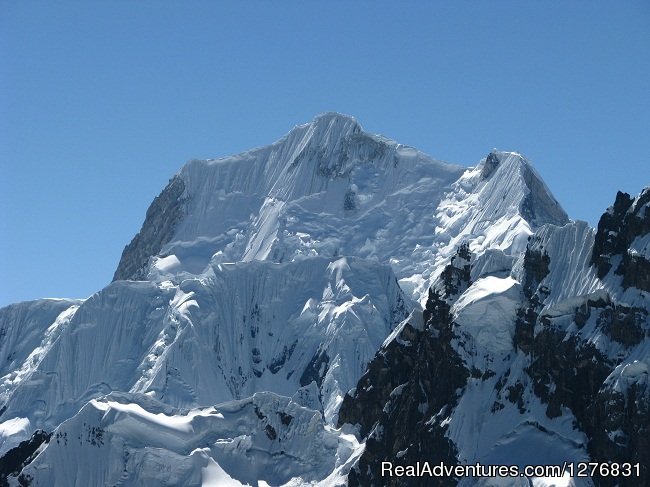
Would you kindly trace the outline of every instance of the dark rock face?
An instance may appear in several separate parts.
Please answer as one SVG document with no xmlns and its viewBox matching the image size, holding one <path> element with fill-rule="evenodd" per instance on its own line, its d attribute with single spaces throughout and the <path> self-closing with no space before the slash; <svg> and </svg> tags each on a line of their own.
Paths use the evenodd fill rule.
<svg viewBox="0 0 650 487">
<path fill-rule="evenodd" d="M 162 192 L 154 200 L 147 211 L 144 223 L 140 231 L 124 249 L 113 280 L 137 280 L 145 278 L 146 268 L 150 257 L 159 253 L 162 248 L 173 236 L 176 225 L 183 215 L 182 202 L 182 197 L 185 187 L 183 180 L 179 176 L 174 176 Z"/>
<path fill-rule="evenodd" d="M 339 413 L 339 424 L 347 423 L 358 424 L 362 435 L 369 435 L 366 444 L 366 449 L 356 469 L 350 473 L 349 485 L 455 485 L 458 481 L 450 478 L 442 479 L 420 478 L 381 478 L 381 461 L 399 462 L 404 465 L 413 465 L 424 458 L 436 464 L 441 461 L 451 465 L 456 463 L 456 448 L 445 435 L 446 428 L 440 425 L 457 401 L 457 389 L 464 387 L 469 374 L 450 344 L 452 334 L 450 321 L 438 322 L 432 318 L 421 332 L 407 323 L 398 338 L 390 343 L 378 353 L 359 382 L 354 395 L 346 395 Z M 446 307 L 431 303 L 430 307 L 440 311 Z"/>
<path fill-rule="evenodd" d="M 298 342 L 296 339 L 288 349 L 285 345 L 281 354 L 274 358 L 268 365 L 269 370 L 274 374 L 275 374 L 283 367 L 286 362 L 292 355 Z"/>
<path fill-rule="evenodd" d="M 357 209 L 356 197 L 356 193 L 351 189 L 346 192 L 346 193 L 344 197 L 344 201 L 343 206 L 345 211 L 352 211 Z"/>
<path fill-rule="evenodd" d="M 641 474 L 639 478 L 621 478 L 619 484 L 610 478 L 601 478 L 597 485 L 609 486 L 618 485 L 624 486 L 647 485 L 650 479 L 650 386 L 647 380 L 629 384 L 629 387 L 615 390 L 615 381 L 608 380 L 593 394 L 585 399 L 589 401 L 582 417 L 576 415 L 584 425 L 584 429 L 590 439 L 589 444 L 589 451 L 595 461 L 625 462 L 641 463 Z M 608 303 L 593 303 L 589 302 L 590 312 L 595 314 L 598 327 L 613 340 L 629 348 L 639 344 L 648 337 L 647 325 L 648 321 L 648 312 L 644 309 Z M 604 362 L 591 359 L 593 368 Z M 610 362 L 610 372 L 619 364 Z M 626 382 L 621 377 L 620 382 Z"/>
<path fill-rule="evenodd" d="M 538 315 L 538 307 L 534 305 L 527 307 L 519 308 L 517 311 L 517 316 L 515 324 L 515 332 L 513 338 L 513 345 L 525 353 L 531 353 L 534 341 L 534 330 Z"/>
<path fill-rule="evenodd" d="M 642 387 L 633 386 L 624 394 L 611 389 L 605 381 L 616 365 L 593 346 L 574 337 L 566 339 L 564 334 L 546 328 L 535 336 L 531 353 L 532 362 L 527 371 L 533 381 L 533 389 L 547 406 L 546 415 L 552 418 L 562 415 L 562 407 L 567 407 L 572 411 L 578 422 L 578 426 L 589 438 L 587 449 L 593 462 L 641 463 L 641 477 L 617 478 L 599 477 L 593 478 L 597 486 L 628 486 L 647 485 L 649 474 L 647 466 L 650 459 L 650 410 L 650 392 L 646 385 Z"/>
<path fill-rule="evenodd" d="M 30 463 L 35 457 L 40 447 L 45 443 L 49 442 L 52 434 L 41 430 L 37 430 L 30 439 L 23 441 L 16 447 L 8 451 L 0 459 L 0 487 L 9 485 L 8 478 L 18 476 L 24 467 Z M 29 480 L 24 476 L 20 476 L 19 482 L 22 485 Z"/>
<path fill-rule="evenodd" d="M 628 193 L 618 192 L 614 205 L 603 214 L 599 222 L 592 255 L 591 262 L 597 269 L 598 277 L 603 278 L 612 269 L 614 256 L 621 256 L 621 260 L 614 272 L 618 275 L 623 276 L 623 288 L 634 287 L 650 292 L 650 261 L 640 255 L 632 254 L 629 250 L 631 244 L 635 238 L 650 233 L 650 211 L 648 211 L 650 200 L 650 187 L 644 189 L 636 199 L 632 199 Z"/>
<path fill-rule="evenodd" d="M 546 328 L 537 334 L 533 341 L 531 353 L 532 362 L 527 371 L 533 380 L 534 392 L 547 404 L 546 415 L 551 418 L 561 416 L 561 406 L 569 407 L 583 425 L 589 420 L 586 409 L 613 368 L 613 364 L 590 343 L 581 342 L 576 338 L 565 339 L 565 334 Z"/>
<path fill-rule="evenodd" d="M 613 206 L 609 208 L 607 212 L 602 215 L 599 221 L 592 254 L 591 263 L 596 265 L 599 278 L 603 278 L 608 273 L 611 268 L 610 258 L 614 255 L 623 253 L 628 247 L 624 222 L 626 214 L 633 202 L 629 194 L 618 191 L 615 202 Z"/>
<path fill-rule="evenodd" d="M 643 329 L 643 324 L 647 319 L 648 313 L 645 309 L 634 307 L 629 307 L 622 305 L 611 304 L 604 306 L 598 317 L 598 325 L 602 328 L 605 333 L 615 341 L 629 347 L 639 344 L 645 337 L 645 333 Z"/>
<path fill-rule="evenodd" d="M 500 163 L 499 159 L 496 153 L 490 152 L 487 157 L 482 169 L 481 174 L 481 179 L 487 179 L 494 171 Z"/>
<path fill-rule="evenodd" d="M 534 342 L 534 330 L 543 301 L 548 294 L 548 289 L 539 284 L 549 273 L 550 258 L 547 252 L 536 247 L 538 243 L 534 238 L 529 240 L 524 257 L 524 269 L 523 292 L 526 299 L 526 304 L 518 309 L 513 340 L 514 345 L 526 353 L 532 353 Z"/>
<path fill-rule="evenodd" d="M 524 267 L 525 275 L 523 284 L 524 294 L 528 299 L 532 299 L 534 293 L 538 288 L 539 284 L 550 272 L 549 266 L 550 262 L 550 258 L 547 252 L 533 247 L 536 242 L 533 237 L 526 249 L 524 257 Z"/>
<path fill-rule="evenodd" d="M 435 464 L 441 462 L 452 465 L 457 462 L 457 448 L 445 435 L 446 429 L 444 422 L 457 403 L 459 391 L 464 388 L 470 373 L 451 344 L 454 334 L 449 301 L 458 295 L 458 290 L 467 287 L 469 280 L 469 262 L 471 255 L 467 247 L 461 247 L 452 263 L 445 270 L 442 284 L 443 292 L 431 289 L 423 314 L 424 328 L 420 330 L 408 323 L 404 325 L 397 337 L 382 348 L 371 362 L 352 395 L 346 395 L 339 411 L 339 425 L 347 423 L 358 425 L 362 436 L 367 437 L 365 450 L 356 468 L 349 473 L 349 486 L 391 485 L 428 486 L 457 485 L 458 478 L 405 477 L 381 477 L 381 467 L 383 460 L 402 465 L 413 465 L 425 459 Z"/>
<path fill-rule="evenodd" d="M 642 385 L 634 384 L 624 393 L 614 390 L 608 379 L 625 356 L 608 357 L 578 333 L 566 331 L 563 327 L 556 327 L 551 318 L 540 313 L 549 290 L 539 283 L 549 274 L 550 258 L 532 238 L 525 253 L 523 286 L 527 304 L 518 310 L 514 341 L 516 347 L 530 356 L 530 365 L 525 369 L 532 381 L 533 391 L 546 405 L 546 415 L 551 418 L 562 416 L 562 408 L 569 408 L 577 419 L 577 426 L 590 438 L 587 448 L 593 462 L 632 462 L 647 466 L 650 459 L 648 440 L 650 397 L 647 382 Z M 596 325 L 596 331 L 628 348 L 638 345 L 647 335 L 648 312 L 644 309 L 613 303 L 609 297 L 589 300 L 575 310 L 574 323 L 580 331 L 589 322 Z M 596 485 L 619 485 L 623 486 L 644 485 L 648 480 L 648 467 L 642 467 L 642 478 L 595 478 Z M 606 252 L 618 251 L 622 244 L 609 240 L 601 240 L 601 247 Z M 616 206 L 627 210 L 631 205 L 627 199 L 619 195 Z M 508 399 L 517 400 L 517 390 L 509 392 Z"/>
<path fill-rule="evenodd" d="M 524 274 L 522 282 L 525 301 L 518 311 L 514 339 L 515 347 L 529 356 L 530 364 L 525 370 L 530 379 L 533 391 L 546 405 L 546 415 L 551 418 L 562 416 L 564 407 L 570 409 L 577 421 L 577 427 L 583 431 L 589 439 L 587 449 L 593 462 L 629 462 L 641 464 L 641 477 L 595 478 L 596 485 L 611 486 L 646 485 L 649 479 L 648 465 L 650 453 L 648 441 L 650 398 L 647 381 L 635 382 L 622 392 L 614 387 L 615 368 L 626 358 L 626 352 L 648 338 L 648 309 L 614 303 L 608 295 L 595 299 L 589 299 L 576 308 L 573 321 L 575 328 L 556 325 L 554 318 L 543 313 L 544 303 L 550 291 L 541 283 L 551 270 L 551 259 L 539 240 L 532 236 L 524 256 Z M 614 271 L 638 287 L 648 278 L 642 267 L 646 264 L 632 264 L 627 250 L 634 239 L 650 231 L 640 207 L 648 203 L 650 192 L 646 191 L 637 201 L 622 193 L 618 194 L 615 204 L 601 219 L 591 262 L 602 279 L 612 268 L 611 257 L 622 254 L 621 265 Z M 623 346 L 624 350 L 613 356 L 607 356 L 585 337 L 600 334 Z M 518 400 L 520 390 L 508 390 L 507 398 L 514 402 Z M 581 335 L 588 323 L 592 330 Z"/>
<path fill-rule="evenodd" d="M 620 486 L 630 486 L 647 485 L 650 480 L 650 389 L 647 382 L 643 384 L 633 384 L 626 390 L 622 392 L 607 388 L 599 392 L 589 410 L 594 424 L 600 426 L 590 439 L 590 452 L 599 461 L 640 464 L 640 476 L 633 478 L 620 478 Z M 609 478 L 601 478 L 599 485 L 610 486 L 617 485 L 615 479 Z"/>
<path fill-rule="evenodd" d="M 626 252 L 623 257 L 623 260 L 617 270 L 617 274 L 623 274 L 623 280 L 622 285 L 624 288 L 635 287 L 650 292 L 650 261 L 640 256 L 631 255 Z"/>
<path fill-rule="evenodd" d="M 445 296 L 451 296 L 461 294 L 471 283 L 470 277 L 471 267 L 470 263 L 471 255 L 467 242 L 459 247 L 454 257 L 452 257 L 450 265 L 446 266 L 441 275 L 444 287 L 444 292 Z"/>
<path fill-rule="evenodd" d="M 314 355 L 301 376 L 300 381 L 300 385 L 303 387 L 309 384 L 314 380 L 320 390 L 321 385 L 329 367 L 330 358 L 325 350 L 319 349 L 319 351 Z"/>
</svg>

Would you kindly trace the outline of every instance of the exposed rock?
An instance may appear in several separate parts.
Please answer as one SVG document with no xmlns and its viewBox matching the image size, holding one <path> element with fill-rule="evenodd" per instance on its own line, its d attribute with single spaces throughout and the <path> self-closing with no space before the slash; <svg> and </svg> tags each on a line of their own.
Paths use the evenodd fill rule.
<svg viewBox="0 0 650 487">
<path fill-rule="evenodd" d="M 481 179 L 487 179 L 494 171 L 500 163 L 498 156 L 495 152 L 490 152 L 487 157 L 483 165 L 481 172 Z"/>
<path fill-rule="evenodd" d="M 513 338 L 513 345 L 525 353 L 529 353 L 533 350 L 534 334 L 534 327 L 538 317 L 537 306 L 533 305 L 527 307 L 519 308 L 517 311 L 517 316 L 515 324 L 515 332 Z"/>
<path fill-rule="evenodd" d="M 533 381 L 533 390 L 547 405 L 546 415 L 551 418 L 561 416 L 561 405 L 570 408 L 581 423 L 585 424 L 588 420 L 586 408 L 594 398 L 606 378 L 613 369 L 614 365 L 590 343 L 580 342 L 575 336 L 567 340 L 564 333 L 553 330 L 549 327 L 541 331 L 535 336 L 532 347 L 532 361 L 527 371 Z"/>
<path fill-rule="evenodd" d="M 546 415 L 550 418 L 562 416 L 564 407 L 570 409 L 577 421 L 577 427 L 583 431 L 589 439 L 587 449 L 593 462 L 630 462 L 648 466 L 648 432 L 650 399 L 646 383 L 632 385 L 623 392 L 615 389 L 609 377 L 626 355 L 606 356 L 594 343 L 573 330 L 584 330 L 588 323 L 594 328 L 587 336 L 604 335 L 628 348 L 639 345 L 646 336 L 648 313 L 646 309 L 617 304 L 606 295 L 597 299 L 588 299 L 575 309 L 574 322 L 577 328 L 556 325 L 551 316 L 542 313 L 543 304 L 549 292 L 541 283 L 550 271 L 550 257 L 532 236 L 525 254 L 524 262 L 523 289 L 528 304 L 518 309 L 514 340 L 515 346 L 530 355 L 530 364 L 525 370 L 532 380 L 533 391 L 546 405 Z M 625 256 L 631 243 L 636 237 L 647 234 L 650 229 L 644 221 L 646 215 L 639 210 L 649 199 L 644 196 L 634 200 L 624 193 L 619 193 L 615 203 L 601 219 L 591 260 L 601 278 L 607 275 L 612 267 L 610 260 L 614 255 L 622 255 L 621 264 L 615 272 L 623 275 L 623 281 L 630 279 L 629 285 L 643 284 L 645 280 L 643 257 L 633 264 Z M 641 478 L 614 478 L 598 477 L 595 485 L 641 485 L 648 480 L 647 467 L 643 467 Z M 508 388 L 507 399 L 514 403 L 520 398 L 520 392 L 515 385 Z M 503 404 L 495 403 L 492 410 L 500 410 Z"/>
<path fill-rule="evenodd" d="M 268 366 L 269 370 L 274 374 L 278 372 L 282 368 L 286 362 L 292 355 L 298 342 L 299 341 L 295 340 L 288 349 L 286 345 L 283 346 L 282 354 L 280 354 L 271 361 Z"/>
<path fill-rule="evenodd" d="M 420 331 L 409 324 L 405 324 L 398 337 L 380 350 L 359 382 L 353 395 L 346 395 L 339 413 L 339 425 L 350 423 L 359 425 L 361 434 L 368 437 L 365 450 L 356 469 L 350 472 L 349 485 L 456 485 L 458 479 L 448 478 L 435 479 L 427 478 L 381 478 L 380 467 L 382 461 L 390 461 L 405 465 L 412 465 L 423 459 L 436 463 L 456 464 L 456 447 L 445 435 L 444 420 L 456 404 L 458 390 L 465 386 L 469 373 L 450 343 L 453 334 L 449 314 L 444 321 L 436 321 L 448 305 L 438 298 L 438 303 L 427 303 L 427 308 L 433 310 L 424 330 Z"/>
<path fill-rule="evenodd" d="M 23 441 L 17 446 L 6 452 L 0 459 L 0 487 L 9 486 L 8 478 L 18 476 L 24 467 L 30 463 L 35 457 L 41 445 L 46 444 L 51 438 L 52 434 L 41 430 L 37 430 L 30 439 Z M 28 481 L 24 477 L 23 482 Z"/>
<path fill-rule="evenodd" d="M 589 437 L 588 449 L 592 462 L 639 462 L 642 466 L 642 477 L 618 478 L 597 477 L 597 485 L 610 486 L 616 485 L 627 486 L 645 485 L 649 474 L 647 467 L 650 461 L 650 447 L 648 443 L 650 424 L 650 393 L 647 382 L 630 386 L 625 393 L 615 390 L 608 380 L 618 363 L 598 350 L 593 343 L 581 340 L 578 335 L 571 335 L 553 327 L 553 323 L 543 316 L 535 321 L 541 329 L 531 340 L 526 342 L 526 349 L 531 355 L 531 364 L 526 370 L 533 382 L 533 391 L 547 405 L 546 414 L 550 419 L 562 415 L 562 407 L 570 408 L 578 422 L 577 426 Z M 640 342 L 644 335 L 642 325 L 647 319 L 647 312 L 638 308 L 630 308 L 600 300 L 590 300 L 575 312 L 583 324 L 594 314 L 598 329 L 622 344 L 630 346 Z"/>
<path fill-rule="evenodd" d="M 444 292 L 445 296 L 453 296 L 462 293 L 471 283 L 470 275 L 471 271 L 471 264 L 470 266 L 471 254 L 468 243 L 464 243 L 458 248 L 455 256 L 451 258 L 451 263 L 445 267 L 441 275 L 444 287 Z"/>
<path fill-rule="evenodd" d="M 622 274 L 623 276 L 622 286 L 625 288 L 634 287 L 650 292 L 650 261 L 642 256 L 632 255 L 628 252 L 623 255 L 623 260 L 617 270 L 617 273 Z"/>
<path fill-rule="evenodd" d="M 513 340 L 513 345 L 526 353 L 532 352 L 534 343 L 534 330 L 544 298 L 548 295 L 548 291 L 544 286 L 540 286 L 541 281 L 549 274 L 550 257 L 546 251 L 535 248 L 537 242 L 531 238 L 525 252 L 523 265 L 524 269 L 523 290 L 526 301 L 525 305 L 518 309 Z"/>
<path fill-rule="evenodd" d="M 523 285 L 524 293 L 528 299 L 531 299 L 535 290 L 537 290 L 539 284 L 549 273 L 550 258 L 547 252 L 537 249 L 532 248 L 532 244 L 534 243 L 534 236 L 533 238 L 527 247 L 524 258 L 524 270 L 525 272 Z"/>
<path fill-rule="evenodd" d="M 435 463 L 444 462 L 449 465 L 457 463 L 457 450 L 452 441 L 445 435 L 447 428 L 445 421 L 457 403 L 459 393 L 465 386 L 470 373 L 451 344 L 454 334 L 449 304 L 469 283 L 471 253 L 467 245 L 462 245 L 442 275 L 442 292 L 431 288 L 423 313 L 424 326 L 421 330 L 409 323 L 404 324 L 397 337 L 383 346 L 369 365 L 353 393 L 346 395 L 339 411 L 338 425 L 346 423 L 358 425 L 361 436 L 367 437 L 365 450 L 356 468 L 349 473 L 349 486 L 392 485 L 457 485 L 458 478 L 417 478 L 381 477 L 381 461 L 389 461 L 403 465 L 414 465 L 423 459 Z"/>
<path fill-rule="evenodd" d="M 623 276 L 623 287 L 627 288 L 633 286 L 650 292 L 650 262 L 645 256 L 632 254 L 629 249 L 635 238 L 650 233 L 650 213 L 648 209 L 650 201 L 650 187 L 644 189 L 638 197 L 633 200 L 628 193 L 618 192 L 614 205 L 603 214 L 599 221 L 591 261 L 596 266 L 598 275 L 602 279 L 611 269 L 613 264 L 612 258 L 617 255 L 621 256 L 621 261 L 615 270 L 616 274 Z"/>
<path fill-rule="evenodd" d="M 613 304 L 605 307 L 600 313 L 598 319 L 598 323 L 609 336 L 614 340 L 628 347 L 639 344 L 646 335 L 641 324 L 647 320 L 648 312 L 641 308 L 631 308 L 626 306 Z"/>
<path fill-rule="evenodd" d="M 315 381 L 319 389 L 328 370 L 330 358 L 325 350 L 319 349 L 305 369 L 300 379 L 300 385 L 303 387 L 309 384 L 313 381 Z"/>
<path fill-rule="evenodd" d="M 349 189 L 346 193 L 344 197 L 344 202 L 343 206 L 345 211 L 353 211 L 353 210 L 357 209 L 356 198 L 356 193 L 353 189 Z"/>
<path fill-rule="evenodd" d="M 174 176 L 160 194 L 154 200 L 147 211 L 144 223 L 140 231 L 124 249 L 113 280 L 140 280 L 146 277 L 147 266 L 150 257 L 158 254 L 162 248 L 173 236 L 176 225 L 183 215 L 182 198 L 185 187 L 183 180 L 179 176 Z"/>
</svg>

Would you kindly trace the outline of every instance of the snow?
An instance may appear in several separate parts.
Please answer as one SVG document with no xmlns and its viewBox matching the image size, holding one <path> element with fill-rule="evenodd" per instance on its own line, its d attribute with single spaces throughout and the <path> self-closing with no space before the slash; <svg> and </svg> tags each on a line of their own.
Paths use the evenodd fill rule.
<svg viewBox="0 0 650 487">
<path fill-rule="evenodd" d="M 625 365 L 621 372 L 621 376 L 630 379 L 637 380 L 643 375 L 648 375 L 648 364 L 636 360 L 631 363 Z"/>
<path fill-rule="evenodd" d="M 32 429 L 31 424 L 28 418 L 15 417 L 0 423 L 0 455 L 4 455 L 9 450 L 13 448 L 23 441 L 31 436 Z"/>
<path fill-rule="evenodd" d="M 650 260 L 650 233 L 645 235 L 636 237 L 631 243 L 629 248 L 629 252 L 633 255 L 638 255 L 646 259 Z"/>
<path fill-rule="evenodd" d="M 176 255 L 171 255 L 166 257 L 157 258 L 153 264 L 154 269 L 162 273 L 169 272 L 180 267 L 181 263 Z"/>
<path fill-rule="evenodd" d="M 532 483 L 533 487 L 574 487 L 574 479 L 567 473 L 562 477 L 537 477 L 532 479 Z"/>
<path fill-rule="evenodd" d="M 340 485 L 363 447 L 350 432 L 327 427 L 319 412 L 297 405 L 288 398 L 268 393 L 258 393 L 244 400 L 227 402 L 213 407 L 184 410 L 169 407 L 144 395 L 120 393 L 90 401 L 80 412 L 57 428 L 48 447 L 24 472 L 35 478 L 33 485 L 112 485 L 120 482 L 127 485 L 153 484 L 158 485 L 260 485 L 262 480 L 270 485 L 301 485 L 319 482 L 323 485 Z"/>
<path fill-rule="evenodd" d="M 206 271 L 210 263 L 262 261 L 285 262 L 316 256 L 331 258 L 341 255 L 361 257 L 383 263 L 389 262 L 407 295 L 414 301 L 424 303 L 429 288 L 439 275 L 431 266 L 441 270 L 461 243 L 468 242 L 479 259 L 484 252 L 500 251 L 503 256 L 493 263 L 498 269 L 484 268 L 485 273 L 510 271 L 513 257 L 525 249 L 527 239 L 539 225 L 546 223 L 565 224 L 566 215 L 530 164 L 518 153 L 495 152 L 500 162 L 488 179 L 481 178 L 483 163 L 468 170 L 436 160 L 412 148 L 401 145 L 387 138 L 366 133 L 352 117 L 329 113 L 315 118 L 313 122 L 296 127 L 286 136 L 269 146 L 217 160 L 192 160 L 177 174 L 185 183 L 185 215 L 176 228 L 175 234 L 149 269 L 149 280 L 180 280 Z M 355 203 L 350 207 L 350 194 Z"/>
<path fill-rule="evenodd" d="M 207 457 L 206 459 L 207 465 L 201 469 L 202 479 L 201 477 L 202 487 L 237 487 L 245 485 L 237 481 L 230 476 L 216 463 L 214 459 Z M 208 453 L 205 451 L 208 449 L 200 450 L 198 449 L 192 452 L 192 455 L 197 454 L 201 454 L 205 457 Z M 261 485 L 266 483 L 260 482 Z"/>
<path fill-rule="evenodd" d="M 169 280 L 161 283 L 122 281 L 111 284 L 79 306 L 74 305 L 59 318 L 62 324 L 26 357 L 22 366 L 3 378 L 0 384 L 0 397 L 11 398 L 5 417 L 27 417 L 34 426 L 50 430 L 80 409 L 87 401 L 115 390 L 148 393 L 174 406 L 193 407 L 247 397 L 262 389 L 291 396 L 301 387 L 303 374 L 319 352 L 325 352 L 330 360 L 320 363 L 320 388 L 316 394 L 330 424 L 334 421 L 342 398 L 356 383 L 381 343 L 394 327 L 406 317 L 407 309 L 398 307 L 406 301 L 389 266 L 354 258 L 331 259 L 314 257 L 284 264 L 257 262 L 211 265 L 206 273 L 170 286 Z"/>
<path fill-rule="evenodd" d="M 460 447 L 459 458 L 463 463 L 472 464 L 478 462 L 484 465 L 517 465 L 522 469 L 527 465 L 561 465 L 565 462 L 589 461 L 589 456 L 586 450 L 587 440 L 583 433 L 572 428 L 576 418 L 567 409 L 560 418 L 550 419 L 544 413 L 546 407 L 532 391 L 530 386 L 524 388 L 523 397 L 526 410 L 523 414 L 505 396 L 500 395 L 494 386 L 497 380 L 496 376 L 483 382 L 479 379 L 471 379 L 458 405 L 454 410 L 449 421 L 448 436 Z M 514 485 L 510 483 L 499 483 L 498 479 L 483 479 L 479 482 L 468 480 L 458 485 Z M 532 478 L 533 485 L 544 485 L 546 481 L 566 482 L 570 480 Z M 522 377 L 512 376 L 507 379 L 502 391 L 506 391 L 508 386 L 516 383 Z M 493 411 L 492 406 L 495 400 L 499 400 L 505 407 Z M 520 370 L 515 362 L 510 366 L 513 371 Z M 593 485 L 576 483 L 567 485 Z M 530 485 L 527 480 L 523 485 Z"/>
<path fill-rule="evenodd" d="M 173 416 L 162 413 L 153 414 L 145 410 L 138 404 L 123 404 L 113 401 L 108 401 L 101 403 L 93 399 L 90 403 L 99 409 L 106 410 L 111 409 L 114 411 L 126 413 L 130 416 L 137 417 L 139 422 L 147 422 L 157 429 L 171 429 L 180 433 L 192 433 L 191 419 L 194 415 L 182 416 Z"/>
<path fill-rule="evenodd" d="M 593 294 L 604 287 L 597 277 L 595 269 L 590 264 L 595 232 L 584 221 L 573 221 L 561 226 L 548 224 L 541 227 L 536 233 L 529 248 L 547 254 L 550 260 L 549 267 L 549 273 L 540 284 L 544 286 L 550 294 L 545 298 L 544 303 L 547 309 L 553 308 L 561 302 L 572 297 Z M 521 279 L 523 270 L 523 254 L 518 257 L 514 267 L 513 274 L 515 278 Z"/>
<path fill-rule="evenodd" d="M 607 379 L 606 382 L 611 389 L 618 392 L 627 393 L 628 389 L 633 385 L 637 387 L 646 387 L 650 382 L 649 376 L 650 362 L 650 356 L 646 350 L 638 354 L 634 354 L 627 360 L 617 366 Z M 634 359 L 634 355 L 640 355 L 644 358 L 642 360 Z"/>
<path fill-rule="evenodd" d="M 522 298 L 521 290 L 518 282 L 511 277 L 503 278 L 488 276 L 477 281 L 470 286 L 455 303 L 451 311 L 454 319 L 462 331 L 473 338 L 477 346 L 493 354 L 509 353 L 512 349 L 512 338 L 514 334 L 514 323 L 517 309 Z"/>
<path fill-rule="evenodd" d="M 171 273 L 179 276 L 183 272 L 198 273 L 205 269 L 213 255 L 219 253 L 222 262 L 260 260 L 287 261 L 306 255 L 333 256 L 337 254 L 370 257 L 385 262 L 393 255 L 408 257 L 417 243 L 426 245 L 434 229 L 433 214 L 444 189 L 461 174 L 463 168 L 437 161 L 413 149 L 404 147 L 388 139 L 364 133 L 353 118 L 335 114 L 316 117 L 312 123 L 296 127 L 286 136 L 270 146 L 218 160 L 190 161 L 179 173 L 185 184 L 185 215 L 168 245 L 161 251 L 164 256 L 175 255 L 182 265 Z M 351 212 L 343 207 L 348 190 L 355 194 L 355 210 Z M 405 234 L 401 225 L 403 221 L 419 222 L 418 228 Z M 152 266 L 150 278 L 160 278 L 161 268 Z M 419 205 L 410 203 L 417 198 Z"/>
</svg>

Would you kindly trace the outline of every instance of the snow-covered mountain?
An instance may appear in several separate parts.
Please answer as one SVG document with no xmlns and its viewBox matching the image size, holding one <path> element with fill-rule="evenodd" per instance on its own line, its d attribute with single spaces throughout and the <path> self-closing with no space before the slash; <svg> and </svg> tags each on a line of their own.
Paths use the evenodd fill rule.
<svg viewBox="0 0 650 487">
<path fill-rule="evenodd" d="M 522 465 L 586 460 L 639 462 L 647 480 L 650 392 L 648 388 L 650 260 L 650 188 L 634 199 L 621 192 L 596 229 L 571 221 L 529 162 L 519 154 L 493 151 L 473 169 L 438 161 L 382 136 L 367 134 L 352 117 L 329 112 L 295 129 L 271 145 L 226 158 L 187 162 L 152 203 L 140 231 L 124 249 L 112 283 L 86 300 L 40 300 L 0 309 L 0 484 L 67 485 L 416 485 L 413 478 L 381 478 L 381 460 L 411 465 L 418 461 Z M 473 485 L 480 480 L 444 478 L 440 485 Z M 591 479 L 577 478 L 564 484 L 594 485 Z M 596 485 L 615 485 L 607 479 L 595 479 Z"/>
</svg>

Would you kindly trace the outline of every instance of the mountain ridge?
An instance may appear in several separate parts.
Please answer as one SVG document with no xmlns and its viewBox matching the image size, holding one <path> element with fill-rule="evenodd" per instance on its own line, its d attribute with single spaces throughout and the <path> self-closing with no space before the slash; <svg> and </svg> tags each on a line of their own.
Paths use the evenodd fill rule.
<svg viewBox="0 0 650 487">
<path fill-rule="evenodd" d="M 430 280 L 418 262 L 449 259 L 460 242 L 473 238 L 473 245 L 480 245 L 480 236 L 487 237 L 484 247 L 497 245 L 507 256 L 513 243 L 519 250 L 532 228 L 545 223 L 565 224 L 568 218 L 530 163 L 519 154 L 493 151 L 477 167 L 467 169 L 441 162 L 384 137 L 365 133 L 354 118 L 331 112 L 317 116 L 311 123 L 298 126 L 273 144 L 229 157 L 187 163 L 151 205 L 141 230 L 123 252 L 114 279 L 153 279 L 186 271 L 192 274 L 200 273 L 216 255 L 220 262 L 256 260 L 284 261 L 311 255 L 351 255 L 391 262 L 400 282 L 413 289 L 412 298 L 423 303 Z M 497 222 L 504 227 L 505 242 L 495 242 L 484 232 Z M 475 207 L 474 214 L 450 221 L 448 211 L 464 213 Z M 410 222 L 409 235 L 401 236 L 402 230 L 390 220 Z M 431 238 L 441 227 L 448 235 Z M 453 243 L 443 248 L 446 238 Z M 430 201 L 422 206 L 427 194 Z M 386 242 L 377 237 L 387 235 Z M 417 199 L 419 208 L 411 201 Z"/>
</svg>

